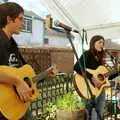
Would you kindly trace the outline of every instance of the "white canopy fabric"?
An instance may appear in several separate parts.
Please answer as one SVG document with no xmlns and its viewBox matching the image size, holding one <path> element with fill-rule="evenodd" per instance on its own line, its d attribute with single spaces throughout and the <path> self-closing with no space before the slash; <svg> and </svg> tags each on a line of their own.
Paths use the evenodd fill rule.
<svg viewBox="0 0 120 120">
<path fill-rule="evenodd" d="M 37 1 L 47 8 L 50 13 L 55 17 L 61 21 L 70 24 L 74 25 L 73 26 L 81 28 L 81 27 L 97 25 L 118 22 L 120 21 L 120 12 L 119 14 L 120 8 L 120 0 L 35 0 Z"/>
<path fill-rule="evenodd" d="M 55 18 L 67 24 L 71 24 L 73 26 L 77 28 L 82 28 L 86 26 L 90 26 L 103 24 L 107 24 L 111 23 L 118 22 L 120 21 L 120 12 L 119 14 L 120 8 L 120 0 L 8 0 L 11 1 L 15 1 L 21 4 L 26 7 L 26 6 L 30 8 L 32 10 L 36 11 L 38 14 L 41 13 L 40 10 L 43 11 L 46 9 L 47 9 L 48 13 L 49 13 Z"/>
<path fill-rule="evenodd" d="M 87 29 L 88 33 L 88 39 L 89 41 L 92 35 L 98 34 L 103 35 L 108 42 L 107 48 L 120 49 L 120 41 L 119 43 L 120 35 L 120 12 L 119 14 L 120 8 L 120 0 L 38 0 L 38 2 L 39 2 L 52 14 L 53 18 L 55 18 L 64 23 L 68 25 L 72 25 L 75 28 L 80 30 L 84 28 Z M 75 43 L 76 41 L 76 47 L 79 51 L 80 46 L 78 43 L 80 42 L 78 41 L 77 43 L 78 38 L 76 38 Z M 115 42 L 111 40 L 115 38 Z M 114 47 L 113 45 L 114 43 Z"/>
</svg>

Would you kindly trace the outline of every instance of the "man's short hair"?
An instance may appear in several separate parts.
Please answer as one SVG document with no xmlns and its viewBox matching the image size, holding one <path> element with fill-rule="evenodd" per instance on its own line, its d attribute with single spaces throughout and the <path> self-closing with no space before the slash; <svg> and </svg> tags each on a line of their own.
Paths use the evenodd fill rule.
<svg viewBox="0 0 120 120">
<path fill-rule="evenodd" d="M 0 28 L 2 28 L 6 26 L 7 22 L 7 16 L 10 16 L 13 20 L 17 17 L 19 17 L 17 16 L 21 13 L 24 13 L 24 11 L 22 7 L 18 4 L 13 2 L 8 2 L 0 4 Z"/>
</svg>

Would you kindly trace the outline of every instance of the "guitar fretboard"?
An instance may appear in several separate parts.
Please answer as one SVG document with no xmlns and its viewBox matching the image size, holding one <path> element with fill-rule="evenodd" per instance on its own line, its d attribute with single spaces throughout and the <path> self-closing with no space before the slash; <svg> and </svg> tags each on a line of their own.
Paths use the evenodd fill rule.
<svg viewBox="0 0 120 120">
<path fill-rule="evenodd" d="M 43 72 L 32 78 L 33 83 L 37 83 L 42 80 L 49 75 L 50 71 L 47 71 Z"/>
<path fill-rule="evenodd" d="M 108 77 L 111 76 L 109 77 L 114 76 L 114 77 L 118 76 L 119 72 L 120 74 L 120 70 L 113 70 L 115 71 L 111 71 L 104 74 L 105 77 Z"/>
</svg>

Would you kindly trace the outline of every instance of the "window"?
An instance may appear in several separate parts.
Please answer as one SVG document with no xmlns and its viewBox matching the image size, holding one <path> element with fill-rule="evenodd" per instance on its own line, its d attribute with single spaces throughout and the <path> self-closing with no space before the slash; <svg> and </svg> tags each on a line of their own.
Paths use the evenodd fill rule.
<svg viewBox="0 0 120 120">
<path fill-rule="evenodd" d="M 48 38 L 44 38 L 44 44 L 48 44 L 49 43 L 49 39 Z"/>
<path fill-rule="evenodd" d="M 32 33 L 32 19 L 28 17 L 24 17 L 23 25 L 22 30 L 23 32 L 27 32 Z"/>
</svg>

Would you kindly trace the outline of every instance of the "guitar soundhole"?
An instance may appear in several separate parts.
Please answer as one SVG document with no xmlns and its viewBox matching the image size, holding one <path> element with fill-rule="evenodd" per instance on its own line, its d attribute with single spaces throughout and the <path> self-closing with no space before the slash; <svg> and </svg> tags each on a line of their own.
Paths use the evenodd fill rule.
<svg viewBox="0 0 120 120">
<path fill-rule="evenodd" d="M 98 74 L 98 78 L 101 82 L 104 81 L 104 75 L 100 74 Z"/>
</svg>

